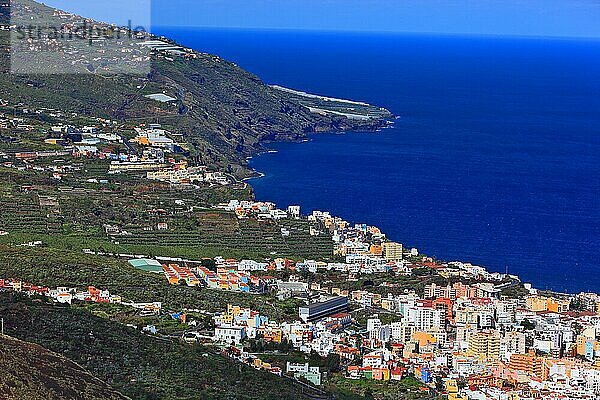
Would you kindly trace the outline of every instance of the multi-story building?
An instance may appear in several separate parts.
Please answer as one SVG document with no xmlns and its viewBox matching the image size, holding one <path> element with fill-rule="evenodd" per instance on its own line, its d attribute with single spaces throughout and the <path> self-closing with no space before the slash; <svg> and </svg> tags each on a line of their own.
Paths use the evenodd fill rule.
<svg viewBox="0 0 600 400">
<path fill-rule="evenodd" d="M 452 285 L 442 286 L 437 285 L 433 283 L 425 286 L 425 290 L 424 295 L 425 298 L 436 298 L 441 297 L 448 298 L 454 300 L 456 299 L 456 290 Z"/>
<path fill-rule="evenodd" d="M 205 178 L 206 167 L 201 166 L 201 167 L 178 168 L 168 169 L 162 169 L 155 171 L 147 172 L 147 179 L 162 181 L 179 184 L 180 183 L 184 183 L 203 182 Z"/>
<path fill-rule="evenodd" d="M 373 330 L 378 329 L 382 326 L 382 323 L 380 319 L 378 318 L 371 318 L 367 319 L 367 332 L 369 332 Z"/>
<path fill-rule="evenodd" d="M 569 311 L 570 305 L 570 300 L 566 300 L 551 298 L 540 296 L 530 296 L 526 298 L 526 305 L 528 309 L 535 312 L 548 311 L 558 313 L 564 313 Z"/>
<path fill-rule="evenodd" d="M 492 303 L 486 303 L 476 302 L 473 300 L 465 300 L 463 301 L 457 301 L 454 306 L 455 316 L 455 321 L 457 325 L 462 324 L 470 324 L 475 325 L 480 329 L 495 328 L 495 309 Z"/>
<path fill-rule="evenodd" d="M 548 376 L 549 370 L 545 362 L 544 358 L 535 356 L 534 354 L 514 354 L 510 356 L 509 369 L 518 371 L 522 371 L 526 373 L 531 376 L 534 376 L 540 379 L 545 380 Z"/>
<path fill-rule="evenodd" d="M 405 343 L 411 340 L 412 335 L 416 332 L 415 325 L 406 321 L 401 322 L 394 322 L 390 324 L 391 338 L 395 341 L 401 343 Z"/>
<path fill-rule="evenodd" d="M 500 356 L 502 360 L 509 361 L 511 356 L 514 354 L 524 354 L 526 351 L 526 336 L 523 332 L 511 331 L 505 333 L 501 339 L 500 346 Z"/>
<path fill-rule="evenodd" d="M 348 309 L 348 298 L 344 297 L 336 297 L 324 302 L 315 303 L 300 307 L 299 310 L 299 317 L 305 322 L 313 322 L 341 312 L 346 312 Z"/>
<path fill-rule="evenodd" d="M 380 342 L 385 343 L 389 341 L 391 337 L 391 329 L 390 325 L 380 325 L 380 326 L 369 331 L 369 339 L 375 340 Z"/>
<path fill-rule="evenodd" d="M 384 258 L 388 261 L 402 261 L 403 245 L 395 242 L 384 242 L 382 245 L 382 254 Z"/>
<path fill-rule="evenodd" d="M 246 336 L 245 328 L 238 326 L 219 326 L 215 328 L 215 340 L 222 343 L 232 343 L 239 344 Z"/>
<path fill-rule="evenodd" d="M 476 333 L 469 338 L 469 342 L 468 353 L 481 360 L 490 361 L 498 360 L 500 357 L 500 335 L 498 331 L 494 330 L 487 330 Z"/>
<path fill-rule="evenodd" d="M 495 305 L 496 309 L 496 317 L 498 325 L 512 325 L 515 321 L 515 317 L 516 305 L 514 301 L 497 301 Z"/>
<path fill-rule="evenodd" d="M 413 322 L 415 327 L 417 331 L 426 331 L 434 327 L 443 326 L 447 314 L 443 311 L 432 307 L 421 306 L 417 306 L 408 310 L 408 321 Z"/>
</svg>

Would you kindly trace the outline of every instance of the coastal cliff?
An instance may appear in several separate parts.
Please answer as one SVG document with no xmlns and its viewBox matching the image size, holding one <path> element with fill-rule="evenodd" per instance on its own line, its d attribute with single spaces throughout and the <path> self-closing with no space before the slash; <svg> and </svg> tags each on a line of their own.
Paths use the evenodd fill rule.
<svg viewBox="0 0 600 400">
<path fill-rule="evenodd" d="M 2 49 L 0 61 L 0 98 L 19 104 L 23 107 L 52 107 L 64 112 L 75 112 L 82 115 L 106 118 L 117 122 L 123 128 L 133 124 L 158 122 L 168 127 L 171 132 L 182 137 L 187 146 L 188 155 L 198 163 L 229 169 L 232 173 L 242 176 L 247 174 L 246 157 L 264 149 L 262 143 L 269 141 L 297 140 L 315 132 L 339 132 L 353 130 L 375 130 L 384 126 L 391 113 L 385 109 L 363 105 L 367 118 L 356 118 L 340 109 L 338 99 L 329 99 L 324 103 L 324 97 L 312 96 L 267 85 L 256 76 L 217 56 L 181 47 L 183 55 L 176 57 L 156 49 L 152 51 L 150 73 L 143 76 L 122 74 L 106 75 L 96 72 L 74 74 L 67 70 L 60 74 L 10 74 L 10 34 L 6 27 L 9 22 L 9 9 L 7 2 L 0 10 L 0 24 L 6 24 L 0 32 L 0 45 Z M 12 16 L 28 13 L 49 26 L 61 26 L 68 22 L 74 24 L 84 20 L 87 25 L 105 26 L 109 25 L 74 16 L 65 21 L 63 12 L 29 0 L 12 1 Z M 161 103 L 146 97 L 154 92 L 171 97 L 173 102 Z M 171 40 L 148 35 L 141 40 L 148 41 L 159 40 L 168 45 L 179 46 Z M 121 45 L 116 41 L 105 40 L 102 45 L 108 48 Z"/>
</svg>

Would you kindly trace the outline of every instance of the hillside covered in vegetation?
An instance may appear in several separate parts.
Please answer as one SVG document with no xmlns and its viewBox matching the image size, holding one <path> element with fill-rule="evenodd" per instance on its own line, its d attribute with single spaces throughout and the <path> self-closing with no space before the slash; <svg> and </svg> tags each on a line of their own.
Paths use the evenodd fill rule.
<svg viewBox="0 0 600 400">
<path fill-rule="evenodd" d="M 12 293 L 0 293 L 0 314 L 5 318 L 5 332 L 14 337 L 38 344 L 64 356 L 80 365 L 131 399 L 300 399 L 307 398 L 302 387 L 287 380 L 282 380 L 271 374 L 236 364 L 201 346 L 191 346 L 158 337 L 150 337 L 130 327 L 93 315 L 87 311 L 66 307 L 59 307 L 37 300 L 31 300 Z M 20 370 L 14 385 L 24 387 L 30 384 L 32 396 L 48 394 L 42 390 L 44 382 L 56 387 L 55 391 L 64 390 L 62 399 L 124 399 L 122 395 L 112 391 L 71 362 L 39 347 L 4 339 L 0 348 L 4 353 L 0 365 Z M 4 358 L 5 343 L 17 352 L 14 357 Z M 19 400 L 57 397 L 26 397 L 12 397 Z M 79 390 L 82 396 L 65 390 L 69 386 L 74 390 Z M 0 379 L 0 387 L 11 381 L 7 379 Z M 32 371 L 31 377 L 26 376 L 27 365 Z M 61 378 L 53 378 L 53 374 L 59 374 Z M 17 364 L 17 356 L 22 355 Z M 8 372 L 4 368 L 0 374 Z"/>
<path fill-rule="evenodd" d="M 77 364 L 62 356 L 47 350 L 41 346 L 12 338 L 8 336 L 0 336 L 0 392 L 3 399 L 8 400 L 50 400 L 83 398 L 91 400 L 126 400 L 127 397 L 113 390 L 110 386 L 96 378 Z"/>
<path fill-rule="evenodd" d="M 191 264 L 223 257 L 267 261 L 335 260 L 331 233 L 316 221 L 298 217 L 281 218 L 244 216 L 226 206 L 230 200 L 254 201 L 253 189 L 241 179 L 251 175 L 246 158 L 264 149 L 263 143 L 279 140 L 295 140 L 317 132 L 379 129 L 387 124 L 389 111 L 366 104 L 314 95 L 265 84 L 257 77 L 220 57 L 181 47 L 168 39 L 145 35 L 142 40 L 183 49 L 181 57 L 154 50 L 150 51 L 150 70 L 143 74 L 102 74 L 100 66 L 87 65 L 87 71 L 66 68 L 60 73 L 16 73 L 12 72 L 10 38 L 16 27 L 9 13 L 38 26 L 67 26 L 82 22 L 103 25 L 29 0 L 0 0 L 0 222 L 0 310 L 7 336 L 0 339 L 0 394 L 8 393 L 9 399 L 209 399 L 296 399 L 363 398 L 352 390 L 340 395 L 331 388 L 319 389 L 289 375 L 282 377 L 223 356 L 220 347 L 208 342 L 187 343 L 185 333 L 196 332 L 207 338 L 214 333 L 214 316 L 232 304 L 250 308 L 275 321 L 295 321 L 302 299 L 278 297 L 266 286 L 252 293 L 170 284 L 163 274 L 153 274 L 133 268 L 126 260 L 142 256 L 160 259 L 189 259 Z M 91 305 L 79 299 L 71 305 L 50 301 L 48 296 L 22 293 L 18 286 L 11 288 L 9 281 L 45 286 L 48 291 L 61 287 L 108 291 L 127 302 Z M 220 176 L 223 181 L 150 179 L 145 169 L 112 172 L 114 166 L 147 167 L 148 160 L 156 160 L 160 171 L 168 174 L 187 169 Z M 140 143 L 138 134 L 156 129 L 174 145 L 168 148 Z M 149 316 L 131 306 L 130 302 L 162 303 L 162 311 Z M 90 147 L 80 134 L 88 128 L 106 137 Z M 107 51 L 119 52 L 119 41 L 107 41 L 101 45 Z M 172 315 L 184 312 L 198 325 L 182 323 Z M 72 49 L 58 53 L 84 60 L 86 55 Z M 289 280 L 287 271 L 278 277 Z M 170 100 L 155 100 L 156 94 Z"/>
<path fill-rule="evenodd" d="M 210 54 L 194 51 L 193 57 L 172 59 L 153 53 L 150 74 L 143 75 L 79 73 L 75 74 L 68 70 L 61 74 L 18 74 L 6 73 L 10 70 L 9 31 L 0 29 L 0 98 L 27 107 L 48 107 L 89 116 L 108 118 L 120 122 L 149 123 L 159 121 L 184 139 L 190 146 L 189 150 L 198 162 L 230 168 L 236 172 L 245 165 L 245 157 L 262 149 L 261 142 L 276 140 L 295 140 L 311 132 L 342 131 L 355 129 L 374 130 L 385 125 L 384 119 L 391 116 L 388 111 L 377 107 L 368 107 L 366 112 L 374 118 L 352 119 L 334 112 L 324 113 L 322 102 L 316 98 L 320 112 L 312 112 L 307 99 L 300 99 L 292 93 L 275 89 L 265 84 L 256 76 L 223 59 Z M 26 20 L 49 26 L 59 26 L 65 22 L 54 15 L 54 9 L 29 0 L 13 0 L 13 15 L 27 9 Z M 144 97 L 153 93 L 163 93 L 177 100 L 167 104 Z M 8 0 L 3 0 L 0 10 L 0 24 L 8 24 L 9 6 Z M 106 40 L 107 47 L 120 45 Z"/>
</svg>

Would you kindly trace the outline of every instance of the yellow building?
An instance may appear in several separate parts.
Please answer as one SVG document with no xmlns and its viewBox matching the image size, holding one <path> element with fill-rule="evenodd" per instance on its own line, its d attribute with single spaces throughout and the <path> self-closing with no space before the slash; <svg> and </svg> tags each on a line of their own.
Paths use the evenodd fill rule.
<svg viewBox="0 0 600 400">
<path fill-rule="evenodd" d="M 452 379 L 448 379 L 445 383 L 446 392 L 448 393 L 448 400 L 467 400 L 467 397 L 459 395 L 459 390 L 458 385 L 456 380 Z"/>
<path fill-rule="evenodd" d="M 576 351 L 578 355 L 586 355 L 588 346 L 593 346 L 594 353 L 600 350 L 600 342 L 595 340 L 595 334 L 591 334 L 585 330 L 584 330 L 581 335 L 578 335 L 576 339 Z"/>
<path fill-rule="evenodd" d="M 526 304 L 528 309 L 535 312 L 539 312 L 548 311 L 558 313 L 564 313 L 569 311 L 570 305 L 570 301 L 551 298 L 540 296 L 529 296 L 526 300 Z"/>
<path fill-rule="evenodd" d="M 382 381 L 389 381 L 390 379 L 390 371 L 387 367 L 383 367 L 381 368 L 372 368 L 371 373 L 372 379 Z"/>
<path fill-rule="evenodd" d="M 526 298 L 526 305 L 529 310 L 536 312 L 547 311 L 548 309 L 548 298 L 539 296 L 530 296 Z"/>
<path fill-rule="evenodd" d="M 235 316 L 239 315 L 242 309 L 238 306 L 234 306 L 230 304 L 228 304 L 226 313 L 221 314 L 218 318 L 218 322 L 224 324 L 229 324 L 229 325 L 233 324 L 234 318 Z"/>
<path fill-rule="evenodd" d="M 456 393 L 449 393 L 448 396 L 448 400 L 467 400 L 469 399 L 465 396 L 462 396 Z"/>
<path fill-rule="evenodd" d="M 60 142 L 64 141 L 62 140 L 64 139 L 56 138 L 49 138 L 44 140 L 44 142 L 47 144 L 57 145 L 61 143 Z"/>
<path fill-rule="evenodd" d="M 388 299 L 384 298 L 381 301 L 381 308 L 382 308 L 389 311 L 394 310 L 396 307 L 396 301 L 392 299 Z"/>
<path fill-rule="evenodd" d="M 389 261 L 398 261 L 402 260 L 403 246 L 402 244 L 394 242 L 387 242 L 382 245 L 382 254 L 385 259 Z"/>
<path fill-rule="evenodd" d="M 454 393 L 458 393 L 459 390 L 458 385 L 456 380 L 452 379 L 448 379 L 447 381 L 446 379 L 445 385 L 446 391 L 450 394 Z"/>
<path fill-rule="evenodd" d="M 168 281 L 170 285 L 178 285 L 180 280 L 179 277 L 173 276 L 172 276 L 168 278 Z"/>
<path fill-rule="evenodd" d="M 493 361 L 500 359 L 500 335 L 498 331 L 494 330 L 488 330 L 473 334 L 469 339 L 468 353 L 475 357 L 479 358 L 480 360 Z"/>
<path fill-rule="evenodd" d="M 228 304 L 227 309 L 227 314 L 234 316 L 235 316 L 239 315 L 242 311 L 242 309 L 240 306 Z"/>
<path fill-rule="evenodd" d="M 281 343 L 283 338 L 283 333 L 281 329 L 280 328 L 272 327 L 267 327 L 262 330 L 262 332 L 259 329 L 259 333 L 263 333 L 262 334 L 265 341 L 270 342 L 277 343 Z"/>
<path fill-rule="evenodd" d="M 371 297 L 372 299 L 372 304 L 376 305 L 380 305 L 382 300 L 382 295 L 377 293 L 373 293 Z"/>
</svg>

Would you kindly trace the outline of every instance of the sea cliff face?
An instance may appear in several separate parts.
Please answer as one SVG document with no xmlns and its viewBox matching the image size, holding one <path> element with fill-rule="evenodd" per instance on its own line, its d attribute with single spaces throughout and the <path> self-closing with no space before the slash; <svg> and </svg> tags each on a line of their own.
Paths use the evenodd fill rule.
<svg viewBox="0 0 600 400">
<path fill-rule="evenodd" d="M 372 107 L 372 116 L 365 119 L 350 118 L 342 113 L 323 110 L 321 99 L 304 97 L 268 86 L 257 77 L 234 64 L 216 56 L 185 48 L 185 56 L 174 57 L 170 54 L 155 50 L 151 51 L 151 69 L 148 75 L 85 73 L 74 74 L 67 70 L 60 74 L 10 74 L 9 8 L 6 2 L 0 10 L 0 22 L 4 29 L 0 31 L 1 56 L 0 61 L 0 99 L 9 99 L 26 107 L 51 107 L 66 112 L 115 120 L 121 125 L 158 122 L 167 126 L 174 134 L 181 135 L 188 146 L 189 154 L 199 162 L 221 168 L 227 166 L 234 172 L 247 173 L 245 157 L 263 150 L 261 143 L 265 141 L 296 140 L 309 133 L 356 130 L 375 130 L 386 124 L 384 119 L 392 115 L 386 110 Z M 60 19 L 53 8 L 28 0 L 13 1 L 12 16 L 29 12 L 45 24 L 59 26 L 80 21 Z M 163 93 L 173 98 L 173 102 L 161 103 L 144 97 L 153 93 Z M 178 45 L 169 39 L 147 35 L 141 41 L 160 40 L 169 45 Z M 122 44 L 107 39 L 102 45 L 108 49 Z M 78 17 L 88 25 L 105 27 L 105 24 Z"/>
</svg>

